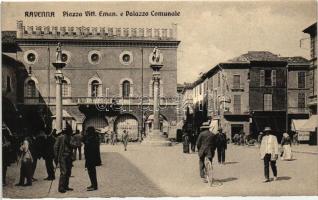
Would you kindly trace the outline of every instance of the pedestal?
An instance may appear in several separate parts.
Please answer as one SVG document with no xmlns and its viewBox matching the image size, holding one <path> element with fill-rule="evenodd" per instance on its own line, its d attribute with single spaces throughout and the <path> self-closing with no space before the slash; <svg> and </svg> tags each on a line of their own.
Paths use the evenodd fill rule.
<svg viewBox="0 0 318 200">
<path fill-rule="evenodd" d="M 168 140 L 167 140 L 160 131 L 161 130 L 153 130 L 152 132 L 148 134 L 146 138 L 144 138 L 141 144 L 145 145 L 158 146 L 170 146 L 173 144 Z"/>
</svg>

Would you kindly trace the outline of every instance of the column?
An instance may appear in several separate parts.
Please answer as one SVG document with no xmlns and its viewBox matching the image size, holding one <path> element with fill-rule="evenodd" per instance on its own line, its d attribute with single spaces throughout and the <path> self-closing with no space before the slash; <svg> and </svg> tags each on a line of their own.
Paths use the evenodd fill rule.
<svg viewBox="0 0 318 200">
<path fill-rule="evenodd" d="M 62 83 L 63 77 L 62 73 L 57 70 L 55 74 L 56 82 L 56 128 L 57 132 L 62 131 L 62 122 L 63 118 L 62 113 Z"/>
<path fill-rule="evenodd" d="M 159 85 L 160 77 L 157 76 L 159 75 L 154 74 L 153 81 L 154 79 L 154 91 L 153 108 L 153 114 L 154 118 L 153 125 L 153 133 L 158 132 L 160 131 L 160 127 L 159 116 L 160 115 L 159 110 Z"/>
</svg>

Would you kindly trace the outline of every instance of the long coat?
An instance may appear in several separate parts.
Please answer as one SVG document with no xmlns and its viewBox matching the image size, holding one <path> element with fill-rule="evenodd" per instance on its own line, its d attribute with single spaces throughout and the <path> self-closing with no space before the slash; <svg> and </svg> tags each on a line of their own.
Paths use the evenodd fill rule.
<svg viewBox="0 0 318 200">
<path fill-rule="evenodd" d="M 271 154 L 272 156 L 280 154 L 279 153 L 279 148 L 278 144 L 277 137 L 273 135 L 267 135 L 263 136 L 260 148 L 260 156 L 262 160 L 266 154 Z"/>
<path fill-rule="evenodd" d="M 99 141 L 97 136 L 93 135 L 86 135 L 83 139 L 84 147 L 85 163 L 85 167 L 91 167 L 100 166 L 101 164 L 100 152 L 99 147 Z"/>
<path fill-rule="evenodd" d="M 197 145 L 199 157 L 208 156 L 206 157 L 213 158 L 214 156 L 214 155 L 216 147 L 216 136 L 208 130 L 203 130 L 199 135 L 197 141 Z"/>
</svg>

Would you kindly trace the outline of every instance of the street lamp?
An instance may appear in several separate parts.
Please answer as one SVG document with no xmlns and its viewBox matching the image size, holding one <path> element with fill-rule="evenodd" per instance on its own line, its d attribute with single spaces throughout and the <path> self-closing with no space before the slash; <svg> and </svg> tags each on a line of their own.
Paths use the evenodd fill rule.
<svg viewBox="0 0 318 200">
<path fill-rule="evenodd" d="M 63 118 L 62 105 L 62 82 L 64 78 L 63 74 L 61 70 L 66 66 L 66 62 L 62 62 L 62 52 L 61 45 L 59 42 L 56 51 L 56 62 L 54 62 L 52 63 L 56 70 L 55 72 L 56 86 L 56 127 L 55 127 L 57 131 L 58 132 L 62 131 L 62 122 Z"/>
</svg>

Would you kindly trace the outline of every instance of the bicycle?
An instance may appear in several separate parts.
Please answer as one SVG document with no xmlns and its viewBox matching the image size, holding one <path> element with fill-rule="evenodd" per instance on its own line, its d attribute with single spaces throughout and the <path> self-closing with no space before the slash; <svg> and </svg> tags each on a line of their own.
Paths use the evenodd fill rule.
<svg viewBox="0 0 318 200">
<path fill-rule="evenodd" d="M 205 175 L 209 185 L 210 186 L 212 187 L 213 183 L 213 169 L 212 162 L 208 159 L 210 158 L 205 157 L 204 163 L 205 165 Z"/>
</svg>

